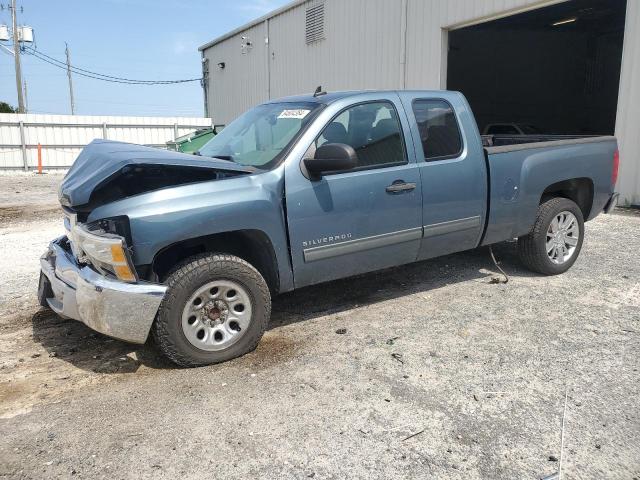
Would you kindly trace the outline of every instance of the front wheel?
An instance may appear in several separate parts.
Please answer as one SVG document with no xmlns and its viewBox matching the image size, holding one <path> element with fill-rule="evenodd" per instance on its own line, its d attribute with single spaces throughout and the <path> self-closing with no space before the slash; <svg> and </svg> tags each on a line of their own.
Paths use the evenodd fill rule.
<svg viewBox="0 0 640 480">
<path fill-rule="evenodd" d="M 267 326 L 270 317 L 271 301 L 268 287 L 260 273 L 251 265 L 238 257 L 222 254 L 213 254 L 191 258 L 173 271 L 166 281 L 168 288 L 160 307 L 153 328 L 153 337 L 163 354 L 178 365 L 191 367 L 223 362 L 245 354 L 255 349 Z"/>
<path fill-rule="evenodd" d="M 518 251 L 521 260 L 528 269 L 547 275 L 554 275 L 566 272 L 571 267 L 578 257 L 583 242 L 584 232 L 584 222 L 582 212 L 576 203 L 568 199 L 558 197 L 547 200 L 540 205 L 532 231 L 527 235 L 518 239 Z"/>
</svg>

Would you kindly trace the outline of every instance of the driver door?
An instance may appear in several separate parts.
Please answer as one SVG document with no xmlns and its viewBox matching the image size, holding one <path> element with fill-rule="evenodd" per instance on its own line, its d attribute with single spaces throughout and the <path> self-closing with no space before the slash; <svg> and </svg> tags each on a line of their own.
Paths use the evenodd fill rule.
<svg viewBox="0 0 640 480">
<path fill-rule="evenodd" d="M 325 143 L 343 143 L 351 145 L 358 155 L 358 166 L 353 170 L 323 174 L 319 180 L 312 180 L 305 175 L 298 162 L 288 164 L 285 176 L 286 206 L 295 284 L 299 287 L 415 261 L 422 236 L 422 202 L 420 177 L 415 161 L 414 149 L 410 141 L 405 141 L 405 132 L 409 131 L 406 117 L 398 96 L 391 94 L 343 107 L 329 118 L 303 157 L 311 158 L 317 147 Z"/>
</svg>

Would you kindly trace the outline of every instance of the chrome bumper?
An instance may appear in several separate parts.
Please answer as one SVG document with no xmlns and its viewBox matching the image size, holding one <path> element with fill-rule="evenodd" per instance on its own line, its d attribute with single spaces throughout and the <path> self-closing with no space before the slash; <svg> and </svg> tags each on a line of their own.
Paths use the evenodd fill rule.
<svg viewBox="0 0 640 480">
<path fill-rule="evenodd" d="M 135 284 L 127 283 L 101 275 L 90 267 L 79 265 L 71 253 L 64 249 L 60 244 L 66 241 L 66 237 L 61 237 L 50 243 L 48 250 L 40 259 L 42 273 L 50 283 L 50 289 L 44 288 L 44 298 L 50 307 L 60 316 L 80 321 L 92 329 L 109 336 L 134 343 L 144 343 L 166 290 L 164 285 L 140 282 Z"/>
</svg>

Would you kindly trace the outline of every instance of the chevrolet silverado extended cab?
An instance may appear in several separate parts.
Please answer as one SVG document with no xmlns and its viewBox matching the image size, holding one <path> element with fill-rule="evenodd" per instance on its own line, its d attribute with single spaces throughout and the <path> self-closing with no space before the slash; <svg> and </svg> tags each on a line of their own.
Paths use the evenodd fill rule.
<svg viewBox="0 0 640 480">
<path fill-rule="evenodd" d="M 193 155 L 97 139 L 83 150 L 61 184 L 59 195 L 68 234 L 53 241 L 41 259 L 39 301 L 63 317 L 75 319 L 106 335 L 141 344 L 151 335 L 162 352 L 178 365 L 191 366 L 222 362 L 255 349 L 269 321 L 272 296 L 293 289 L 517 238 L 520 257 L 527 268 L 545 275 L 564 273 L 576 261 L 583 242 L 585 221 L 611 209 L 617 199 L 614 192 L 619 162 L 615 137 L 577 138 L 485 147 L 469 106 L 461 93 L 444 91 L 370 91 L 320 94 L 284 98 L 259 105 L 236 119 Z"/>
</svg>

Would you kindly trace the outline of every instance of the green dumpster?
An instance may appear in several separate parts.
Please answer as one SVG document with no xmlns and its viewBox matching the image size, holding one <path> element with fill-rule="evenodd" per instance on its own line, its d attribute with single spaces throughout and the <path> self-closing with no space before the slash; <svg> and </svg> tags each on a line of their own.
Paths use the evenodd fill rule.
<svg viewBox="0 0 640 480">
<path fill-rule="evenodd" d="M 193 153 L 200 149 L 202 146 L 215 136 L 215 131 L 211 128 L 205 128 L 190 133 L 177 138 L 175 140 L 167 142 L 167 149 L 186 153 Z"/>
</svg>

